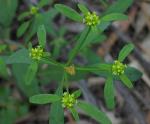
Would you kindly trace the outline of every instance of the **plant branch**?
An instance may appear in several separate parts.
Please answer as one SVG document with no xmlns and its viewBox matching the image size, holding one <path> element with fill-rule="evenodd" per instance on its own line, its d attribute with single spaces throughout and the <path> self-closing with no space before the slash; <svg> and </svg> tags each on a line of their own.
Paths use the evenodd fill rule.
<svg viewBox="0 0 150 124">
<path fill-rule="evenodd" d="M 73 60 L 77 54 L 80 50 L 82 45 L 88 36 L 89 32 L 90 32 L 90 28 L 88 28 L 88 30 L 85 35 L 85 36 L 82 41 L 79 41 L 75 46 L 71 52 L 72 54 L 73 52 L 73 54 L 69 59 L 67 63 L 68 66 Z M 81 36 L 82 35 L 80 35 L 79 40 Z"/>
</svg>

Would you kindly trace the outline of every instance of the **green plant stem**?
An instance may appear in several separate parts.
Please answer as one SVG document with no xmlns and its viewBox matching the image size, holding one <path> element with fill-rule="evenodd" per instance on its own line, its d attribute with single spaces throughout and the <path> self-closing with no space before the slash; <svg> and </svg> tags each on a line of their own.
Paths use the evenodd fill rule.
<svg viewBox="0 0 150 124">
<path fill-rule="evenodd" d="M 61 67 L 64 68 L 65 66 L 65 65 L 58 62 L 51 58 L 43 58 L 42 61 L 43 61 L 47 64 L 48 64 Z"/>
<path fill-rule="evenodd" d="M 68 80 L 67 73 L 64 71 L 62 78 L 61 85 L 64 86 L 65 86 L 67 92 L 68 90 L 69 92 L 68 84 Z"/>
<path fill-rule="evenodd" d="M 65 65 L 58 62 L 51 58 L 45 58 L 45 62 L 48 64 L 56 66 L 60 66 L 58 67 L 63 68 L 65 67 Z M 64 73 L 62 77 L 62 80 L 60 84 L 61 86 L 65 86 L 67 91 L 69 91 L 68 84 L 68 79 L 67 74 L 64 70 Z M 44 60 L 43 59 L 43 61 L 44 61 Z M 47 61 L 46 62 L 46 60 L 47 60 Z"/>
<path fill-rule="evenodd" d="M 94 66 L 88 67 L 89 66 L 85 67 L 76 67 L 76 70 L 83 71 L 111 71 L 111 67 L 112 65 L 111 64 L 107 64 L 103 63 L 104 64 L 99 64 Z"/>
<path fill-rule="evenodd" d="M 85 67 L 76 67 L 76 70 L 83 71 L 97 71 L 102 69 L 97 68 Z"/>
<path fill-rule="evenodd" d="M 83 43 L 84 45 L 84 42 L 88 36 L 89 32 L 90 32 L 91 28 L 89 27 L 87 32 L 84 38 L 80 43 L 79 41 L 71 52 L 73 52 L 73 54 L 69 59 L 67 63 L 67 65 L 71 64 L 73 60 L 77 54 L 80 50 L 82 46 Z M 81 35 L 79 38 L 80 40 Z M 78 45 L 79 42 L 80 45 Z"/>
</svg>

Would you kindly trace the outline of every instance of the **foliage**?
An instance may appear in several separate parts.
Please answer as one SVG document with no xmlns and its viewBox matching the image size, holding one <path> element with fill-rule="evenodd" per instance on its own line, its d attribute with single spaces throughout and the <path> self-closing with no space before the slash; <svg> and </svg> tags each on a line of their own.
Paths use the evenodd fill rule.
<svg viewBox="0 0 150 124">
<path fill-rule="evenodd" d="M 10 35 L 10 26 L 15 15 L 18 4 L 18 0 L 12 0 L 14 1 L 10 0 L 1 0 L 0 3 L 0 9 L 1 7 L 0 15 L 0 19 L 1 17 L 0 22 L 0 38 L 7 39 L 9 39 Z"/>
<path fill-rule="evenodd" d="M 93 119 L 102 124 L 111 124 L 111 122 L 107 115 L 94 105 L 78 99 L 82 93 L 78 90 L 71 93 L 69 91 L 70 82 L 75 80 L 77 81 L 83 79 L 90 73 L 106 78 L 104 89 L 104 97 L 106 105 L 109 109 L 113 109 L 115 106 L 115 80 L 120 80 L 123 84 L 129 88 L 133 88 L 133 83 L 131 82 L 138 80 L 142 75 L 138 70 L 127 65 L 123 63 L 129 54 L 133 51 L 134 47 L 133 43 L 126 44 L 121 50 L 118 55 L 118 58 L 114 62 L 106 63 L 101 57 L 101 59 L 92 51 L 91 46 L 95 44 L 103 42 L 106 38 L 104 31 L 113 21 L 118 21 L 128 19 L 127 15 L 123 14 L 131 4 L 133 0 L 127 0 L 123 2 L 119 0 L 114 4 L 109 6 L 106 11 L 100 14 L 96 12 L 91 12 L 84 4 L 80 3 L 77 5 L 81 13 L 79 13 L 75 10 L 63 4 L 55 4 L 54 7 L 46 11 L 42 9 L 48 5 L 52 5 L 52 1 L 46 0 L 42 0 L 36 5 L 30 7 L 30 11 L 23 12 L 19 15 L 18 20 L 22 23 L 19 27 L 17 32 L 17 36 L 23 38 L 26 44 L 22 46 L 17 50 L 3 56 L 0 56 L 0 74 L 3 78 L 8 79 L 9 75 L 7 70 L 9 66 L 7 65 L 11 65 L 11 71 L 16 80 L 16 85 L 26 97 L 29 97 L 29 102 L 35 104 L 51 104 L 50 114 L 49 119 L 49 124 L 64 124 L 64 109 L 68 109 L 76 121 L 79 121 L 78 109 L 80 109 Z M 59 13 L 76 22 L 84 24 L 84 29 L 72 39 L 76 41 L 75 45 L 68 54 L 63 61 L 58 61 L 61 54 L 62 49 L 67 46 L 68 42 L 64 37 L 67 31 L 64 26 L 60 27 L 57 32 L 53 25 L 53 19 Z M 57 82 L 57 88 L 54 94 L 50 93 L 45 93 L 41 88 L 40 90 L 39 84 L 42 85 L 48 84 L 53 81 Z M 75 62 L 76 57 L 79 53 L 88 62 L 84 65 L 81 65 Z M 12 114 L 12 110 L 10 109 L 3 110 L 0 113 L 0 117 L 4 117 L 8 113 Z M 11 22 L 15 9 L 15 3 L 13 3 L 11 12 L 12 17 L 9 17 L 7 27 Z M 38 43 L 35 44 L 30 42 L 33 37 L 37 32 Z M 47 39 L 48 35 L 52 37 L 52 41 L 50 43 Z M 47 45 L 50 45 L 53 49 L 48 50 Z M 17 117 L 17 115 L 10 115 L 13 119 Z M 5 47 L 1 47 L 0 50 L 5 50 Z M 6 121 L 0 123 L 11 123 Z M 23 106 L 23 109 L 26 109 L 26 106 Z M 26 46 L 28 43 L 28 49 Z M 22 111 L 20 109 L 20 114 Z M 5 90 L 4 93 L 5 96 Z"/>
</svg>

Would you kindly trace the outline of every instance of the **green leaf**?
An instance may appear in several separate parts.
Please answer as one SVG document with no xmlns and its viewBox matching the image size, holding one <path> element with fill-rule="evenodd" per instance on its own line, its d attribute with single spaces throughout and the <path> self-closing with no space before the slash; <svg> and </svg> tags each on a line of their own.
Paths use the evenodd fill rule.
<svg viewBox="0 0 150 124">
<path fill-rule="evenodd" d="M 28 42 L 29 42 L 32 37 L 37 33 L 38 28 L 40 25 L 44 25 L 47 33 L 51 34 L 53 36 L 57 37 L 56 32 L 55 34 L 55 29 L 53 24 L 53 20 L 56 16 L 58 13 L 59 12 L 55 11 L 57 10 L 52 8 L 47 11 L 40 13 L 39 13 L 32 18 L 31 20 L 31 24 L 29 29 L 27 33 L 26 32 L 25 41 Z M 49 28 L 50 27 L 52 28 Z"/>
<path fill-rule="evenodd" d="M 142 72 L 141 72 L 135 68 L 133 67 L 127 66 L 127 68 L 125 70 L 124 74 L 128 77 L 131 82 L 134 82 L 138 80 L 142 77 Z M 118 76 L 113 75 L 113 79 L 116 80 L 120 80 L 120 77 Z M 104 76 L 107 77 L 107 76 L 108 75 Z"/>
<path fill-rule="evenodd" d="M 108 77 L 105 84 L 104 91 L 104 96 L 106 104 L 109 109 L 113 109 L 115 106 L 115 99 L 114 101 L 115 94 L 114 90 L 113 77 L 112 76 L 108 76 Z"/>
<path fill-rule="evenodd" d="M 131 67 L 127 67 L 125 71 L 125 73 L 130 80 L 132 81 L 136 81 L 142 77 L 142 72 L 141 72 L 135 68 Z"/>
<path fill-rule="evenodd" d="M 73 92 L 74 96 L 77 98 L 81 96 L 81 90 L 76 90 L 78 91 Z"/>
<path fill-rule="evenodd" d="M 30 22 L 31 21 L 27 21 L 27 22 L 22 23 L 19 27 L 17 31 L 17 37 L 20 37 L 25 33 L 29 26 Z"/>
<path fill-rule="evenodd" d="M 120 62 L 124 61 L 124 60 L 130 53 L 134 48 L 134 45 L 130 43 L 130 44 L 125 45 L 121 50 L 119 53 L 118 59 Z"/>
<path fill-rule="evenodd" d="M 101 21 L 104 22 L 117 21 L 124 20 L 128 19 L 128 16 L 125 15 L 120 13 L 112 13 L 107 15 L 106 15 L 101 18 Z"/>
<path fill-rule="evenodd" d="M 64 110 L 63 110 L 61 101 L 59 101 L 57 102 L 52 104 L 51 107 L 49 119 L 49 124 L 64 124 Z M 55 94 L 61 97 L 63 94 L 63 88 L 61 84 L 59 84 L 59 86 Z"/>
<path fill-rule="evenodd" d="M 40 8 L 41 8 L 52 3 L 52 0 L 40 0 L 40 1 L 37 6 Z"/>
<path fill-rule="evenodd" d="M 41 84 L 46 84 L 53 81 L 58 82 L 60 82 L 62 80 L 62 76 L 64 72 L 64 69 L 58 66 L 53 65 L 49 65 L 47 68 L 43 69 L 42 68 L 40 72 L 39 70 L 39 77 L 41 80 Z"/>
<path fill-rule="evenodd" d="M 0 89 L 0 104 L 3 103 L 5 103 L 6 101 L 6 104 L 11 93 L 10 87 L 1 86 Z"/>
<path fill-rule="evenodd" d="M 37 34 L 39 43 L 41 47 L 42 46 L 44 48 L 46 44 L 46 31 L 44 25 L 40 25 L 42 26 L 39 26 Z"/>
<path fill-rule="evenodd" d="M 37 94 L 39 95 L 35 95 L 31 97 L 30 97 L 29 101 L 31 102 L 29 103 L 40 104 L 44 104 L 53 103 L 60 100 L 61 99 L 58 95 L 48 94 Z"/>
<path fill-rule="evenodd" d="M 78 7 L 83 14 L 87 14 L 89 11 L 84 4 L 78 4 Z"/>
<path fill-rule="evenodd" d="M 76 122 L 80 120 L 79 117 L 78 113 L 75 108 L 71 108 L 69 109 L 73 116 Z"/>
<path fill-rule="evenodd" d="M 25 83 L 28 85 L 30 85 L 33 80 L 35 77 L 37 72 L 38 66 L 37 62 L 33 61 L 29 66 L 27 71 L 25 75 Z"/>
<path fill-rule="evenodd" d="M 29 53 L 27 49 L 23 48 L 24 49 L 21 49 L 15 52 L 10 56 L 7 58 L 6 63 L 7 64 L 20 63 L 25 63 L 30 64 L 31 62 L 31 58 L 29 57 Z"/>
<path fill-rule="evenodd" d="M 29 42 L 27 48 L 28 46 L 28 50 L 31 50 L 32 48 L 32 44 L 33 43 Z"/>
<path fill-rule="evenodd" d="M 42 14 L 44 19 L 44 23 L 47 33 L 48 33 L 53 37 L 58 37 L 57 33 L 56 35 L 56 30 L 54 25 L 53 22 L 54 22 L 53 19 L 57 16 L 58 12 L 58 11 L 55 10 L 57 9 L 52 8 L 50 9 L 43 14 Z M 49 28 L 50 27 L 52 28 Z"/>
<path fill-rule="evenodd" d="M 3 59 L 1 57 L 0 59 L 0 75 L 5 78 L 9 77 L 8 76 L 7 67 Z"/>
<path fill-rule="evenodd" d="M 76 12 L 76 11 L 69 7 L 65 5 L 61 4 L 55 4 L 55 7 L 58 11 L 66 16 L 71 19 L 75 21 L 83 22 L 82 21 L 82 16 L 80 16 L 80 14 Z"/>
<path fill-rule="evenodd" d="M 0 119 L 1 117 L 0 122 L 2 124 L 10 124 L 15 123 L 15 121 L 17 117 L 17 112 L 15 110 L 14 106 L 12 105 L 11 104 L 12 108 L 6 109 L 1 108 L 0 115 Z M 7 105 L 7 107 L 8 107 L 8 106 Z M 6 119 L 6 117 L 7 117 L 7 118 Z"/>
<path fill-rule="evenodd" d="M 20 14 L 18 18 L 19 22 L 20 21 L 29 16 L 30 14 L 30 12 L 24 12 Z"/>
<path fill-rule="evenodd" d="M 25 73 L 27 70 L 29 65 L 27 64 L 22 63 L 20 64 L 16 63 L 18 64 L 13 64 L 12 67 L 12 73 L 16 80 L 16 85 L 21 92 L 22 93 L 27 97 L 32 96 L 39 93 L 40 91 L 40 89 L 38 85 L 38 80 L 35 78 L 30 85 L 26 85 L 25 82 L 24 78 L 25 74 Z"/>
<path fill-rule="evenodd" d="M 122 0 L 117 0 L 116 2 L 109 7 L 108 8 L 103 14 L 104 15 L 106 15 L 112 13 L 122 13 L 126 11 L 129 7 L 129 5 L 130 7 L 133 2 L 133 0 L 126 0 L 122 2 Z"/>
<path fill-rule="evenodd" d="M 125 85 L 129 88 L 133 88 L 133 84 L 132 83 L 129 79 L 125 74 L 123 74 L 119 76 L 121 80 L 124 84 Z"/>
<path fill-rule="evenodd" d="M 111 121 L 109 119 L 105 114 L 106 113 L 104 113 L 98 109 L 98 108 L 91 104 L 81 101 L 79 101 L 78 106 L 79 108 L 85 112 L 85 114 L 86 114 L 97 121 L 101 124 L 111 124 Z"/>
<path fill-rule="evenodd" d="M 18 0 L 12 0 L 14 1 L 10 0 L 0 0 L 0 9 L 1 7 L 0 14 L 0 19 L 1 17 L 0 21 L 0 25 L 5 26 L 2 28 L 4 29 L 4 27 L 7 27 L 10 25 L 15 15 L 17 8 L 18 4 Z"/>
<path fill-rule="evenodd" d="M 31 19 L 31 23 L 27 33 L 26 32 L 25 38 L 25 42 L 29 42 L 32 37 L 36 34 L 39 26 L 43 24 L 44 24 L 45 18 L 43 17 L 44 13 L 40 14 L 41 13 L 37 14 Z"/>
<path fill-rule="evenodd" d="M 80 50 L 84 44 L 85 41 L 88 35 L 89 35 L 90 29 L 89 27 L 88 27 L 84 29 L 81 34 L 76 44 L 76 45 L 72 50 L 69 55 L 69 58 L 68 63 L 72 63 L 71 62 L 76 55 Z"/>
</svg>

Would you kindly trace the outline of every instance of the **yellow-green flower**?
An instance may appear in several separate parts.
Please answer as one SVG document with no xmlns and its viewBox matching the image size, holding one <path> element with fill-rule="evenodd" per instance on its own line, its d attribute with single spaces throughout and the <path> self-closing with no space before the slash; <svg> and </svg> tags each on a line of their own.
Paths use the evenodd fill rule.
<svg viewBox="0 0 150 124">
<path fill-rule="evenodd" d="M 126 65 L 117 60 L 116 60 L 112 66 L 112 73 L 115 75 L 120 75 L 124 73 L 126 66 Z"/>
<path fill-rule="evenodd" d="M 35 60 L 39 60 L 43 57 L 44 53 L 43 48 L 42 49 L 39 45 L 38 47 L 34 48 L 31 49 L 30 54 L 29 54 L 31 58 Z"/>
<path fill-rule="evenodd" d="M 77 100 L 74 95 L 75 94 L 69 94 L 68 92 L 64 92 L 63 94 L 62 101 L 62 105 L 64 108 L 68 108 L 68 109 L 73 107 L 77 102 Z"/>
<path fill-rule="evenodd" d="M 71 75 L 75 75 L 76 71 L 75 70 L 75 66 L 73 65 L 69 66 L 64 68 L 67 73 Z"/>
<path fill-rule="evenodd" d="M 34 15 L 35 13 L 36 15 L 39 9 L 38 8 L 38 7 L 32 6 L 30 10 L 30 13 Z"/>
<path fill-rule="evenodd" d="M 93 13 L 88 12 L 85 16 L 84 21 L 86 25 L 91 26 L 97 26 L 95 25 L 99 24 L 100 21 L 99 16 L 96 15 L 96 12 L 91 12 Z"/>
</svg>

